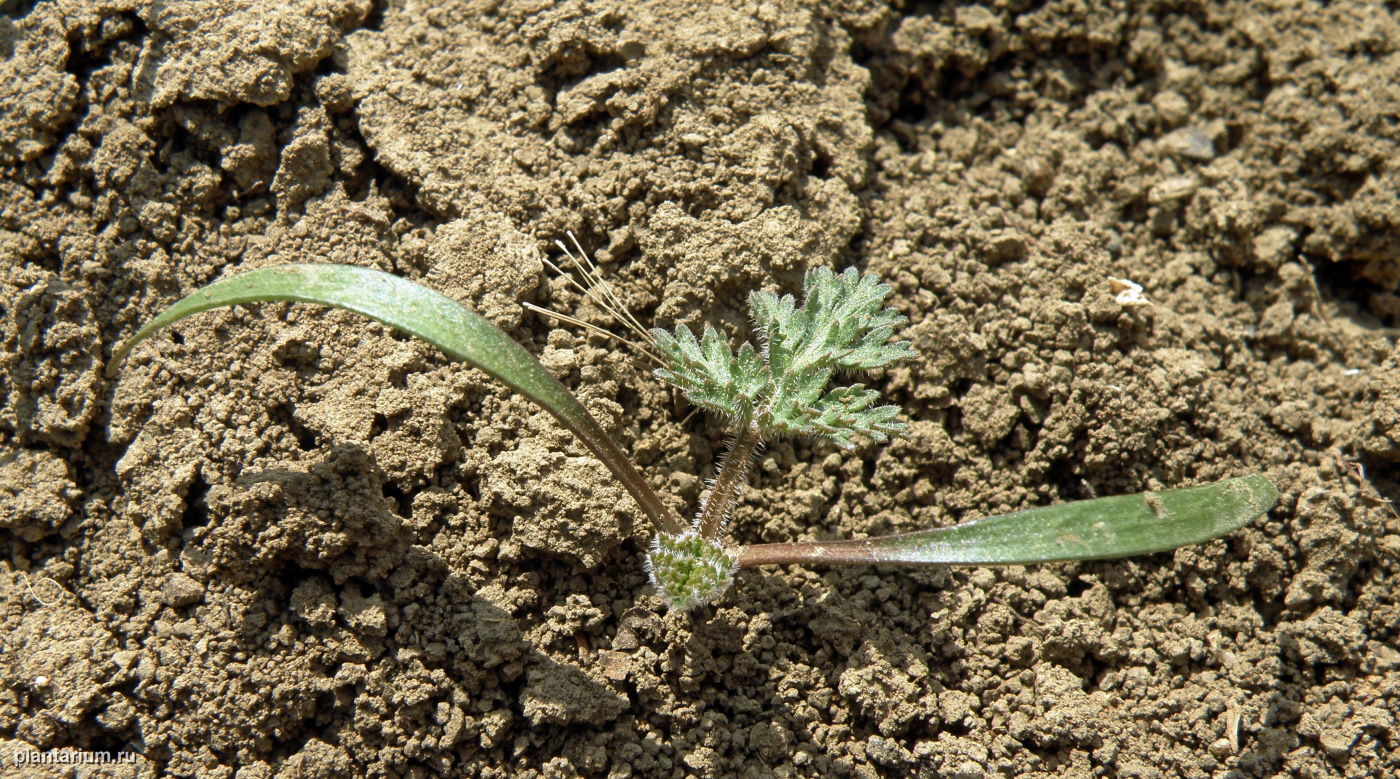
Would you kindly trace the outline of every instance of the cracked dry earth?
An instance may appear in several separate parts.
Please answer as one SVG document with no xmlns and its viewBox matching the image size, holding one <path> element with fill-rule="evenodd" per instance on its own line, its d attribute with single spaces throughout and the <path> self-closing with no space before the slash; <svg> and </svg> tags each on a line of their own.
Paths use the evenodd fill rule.
<svg viewBox="0 0 1400 779">
<path fill-rule="evenodd" d="M 7 0 L 0 22 L 0 762 L 23 750 L 135 751 L 136 763 L 84 767 L 82 776 L 379 777 L 1372 777 L 1398 774 L 1400 483 L 1400 231 L 1400 27 L 1393 9 L 1373 2 L 633 2 Z M 1146 558 L 1017 569 L 746 569 L 724 600 L 693 615 L 666 613 L 640 567 L 649 529 L 600 464 L 537 408 L 431 349 L 346 313 L 283 303 L 205 313 L 144 344 L 114 381 L 102 373 L 116 344 L 182 294 L 238 270 L 294 261 L 352 262 L 421 281 L 475 307 L 538 355 L 618 438 L 667 501 L 689 513 L 723 444 L 721 424 L 693 412 L 615 344 L 521 310 L 522 301 L 605 321 L 542 263 L 569 229 L 596 253 L 604 277 L 645 324 L 710 324 L 744 336 L 743 294 L 758 287 L 792 291 L 807 267 L 855 265 L 888 281 L 918 356 L 875 382 L 907 414 L 907 436 L 849 456 L 819 442 L 777 441 L 763 453 L 731 526 L 739 542 L 848 537 L 931 527 L 1025 507 L 1265 472 L 1284 494 L 1274 512 L 1220 541 Z M 72 776 L 72 767 L 3 764 L 5 776 Z M 1142 285 L 1145 305 L 1120 303 L 1122 279 Z"/>
</svg>

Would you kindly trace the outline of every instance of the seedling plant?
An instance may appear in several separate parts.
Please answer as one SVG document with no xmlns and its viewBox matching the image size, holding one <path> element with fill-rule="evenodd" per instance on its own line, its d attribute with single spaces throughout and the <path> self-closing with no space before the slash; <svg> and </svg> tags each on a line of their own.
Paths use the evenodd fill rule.
<svg viewBox="0 0 1400 779">
<path fill-rule="evenodd" d="M 242 272 L 210 284 L 172 305 L 116 350 L 107 370 L 111 376 L 135 344 L 183 318 L 218 307 L 258 302 L 295 301 L 327 305 L 359 313 L 431 343 L 450 356 L 473 365 L 548 411 L 603 463 L 650 520 L 656 531 L 646 560 L 650 578 L 670 608 L 688 610 L 716 600 L 730 588 L 738 568 L 778 564 L 1020 564 L 1112 558 L 1158 552 L 1213 539 L 1237 529 L 1275 505 L 1278 491 L 1267 478 L 1256 474 L 1200 486 L 1079 501 L 973 520 L 959 525 L 873 538 L 741 545 L 729 541 L 725 528 L 761 444 L 784 436 L 824 437 L 843 449 L 884 441 L 904 428 L 895 405 L 877 405 L 879 392 L 858 382 L 831 387 L 832 382 L 916 356 L 907 342 L 892 340 L 905 318 L 883 304 L 891 290 L 872 276 L 818 267 L 806 273 L 801 303 L 792 296 L 756 290 L 747 298 L 757 344 L 746 342 L 736 348 L 712 326 L 698 337 L 684 324 L 670 331 L 642 328 L 575 257 L 585 282 L 584 293 L 597 297 L 643 342 L 635 346 L 660 364 L 654 375 L 678 389 L 690 403 L 725 418 L 731 442 L 692 522 L 683 521 L 659 498 L 623 451 L 574 396 L 523 347 L 468 307 L 417 283 L 372 269 L 338 264 L 291 264 Z"/>
</svg>

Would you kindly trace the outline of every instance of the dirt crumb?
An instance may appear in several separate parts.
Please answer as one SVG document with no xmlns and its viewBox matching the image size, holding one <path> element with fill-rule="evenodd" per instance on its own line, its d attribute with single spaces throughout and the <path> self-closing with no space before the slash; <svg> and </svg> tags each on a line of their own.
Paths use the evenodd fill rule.
<svg viewBox="0 0 1400 779">
<path fill-rule="evenodd" d="M 335 41 L 365 18 L 370 9 L 369 0 L 289 0 L 271 9 L 249 0 L 221 0 L 217 2 L 175 2 L 143 7 L 139 14 L 151 33 L 141 54 L 135 77 L 135 96 L 160 109 L 180 100 L 210 100 L 223 103 L 245 102 L 266 106 L 288 99 L 294 78 L 328 55 Z"/>
</svg>

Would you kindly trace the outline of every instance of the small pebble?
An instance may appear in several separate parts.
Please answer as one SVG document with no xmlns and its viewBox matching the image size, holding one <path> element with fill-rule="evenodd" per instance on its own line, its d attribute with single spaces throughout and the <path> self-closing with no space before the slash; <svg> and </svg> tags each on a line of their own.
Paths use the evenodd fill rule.
<svg viewBox="0 0 1400 779">
<path fill-rule="evenodd" d="M 1163 123 L 1169 126 L 1175 126 L 1180 124 L 1188 117 L 1190 110 L 1190 103 L 1180 94 L 1170 89 L 1156 94 L 1151 101 Z"/>
<path fill-rule="evenodd" d="M 1017 232 L 1013 230 L 1000 230 L 988 236 L 987 245 L 988 261 L 994 263 L 1000 263 L 1018 259 L 1025 257 L 1026 247 L 1023 237 Z"/>
<path fill-rule="evenodd" d="M 1160 182 L 1150 189 L 1147 196 L 1149 203 L 1158 205 L 1188 197 L 1195 193 L 1199 186 L 1197 179 L 1193 176 L 1176 176 Z"/>
<path fill-rule="evenodd" d="M 202 601 L 205 593 L 203 585 L 186 574 L 177 572 L 167 578 L 162 589 L 162 601 L 168 605 L 176 607 L 184 607 Z"/>
<path fill-rule="evenodd" d="M 1278 268 L 1293 257 L 1298 232 L 1294 227 L 1283 225 L 1274 225 L 1263 230 L 1253 239 L 1252 246 L 1255 259 L 1262 265 L 1269 268 Z"/>
<path fill-rule="evenodd" d="M 1186 158 L 1199 161 L 1207 161 L 1213 159 L 1216 154 L 1215 148 L 1209 137 L 1201 129 L 1194 127 L 1185 127 L 1172 132 L 1162 139 L 1162 144 L 1168 152 Z"/>
<path fill-rule="evenodd" d="M 1117 231 L 1110 229 L 1106 229 L 1105 234 L 1104 248 L 1113 256 L 1117 257 L 1121 256 L 1124 247 L 1121 235 Z"/>
</svg>

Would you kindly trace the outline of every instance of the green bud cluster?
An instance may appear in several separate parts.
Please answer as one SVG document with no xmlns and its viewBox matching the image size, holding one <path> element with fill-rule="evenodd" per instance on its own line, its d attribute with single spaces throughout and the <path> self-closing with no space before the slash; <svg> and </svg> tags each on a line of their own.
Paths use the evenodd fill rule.
<svg viewBox="0 0 1400 779">
<path fill-rule="evenodd" d="M 737 564 L 735 554 L 724 548 L 719 541 L 704 538 L 693 530 L 677 535 L 660 532 L 655 536 L 648 558 L 648 570 L 651 581 L 661 593 L 672 609 L 689 610 L 714 601 L 730 587 Z"/>
</svg>

